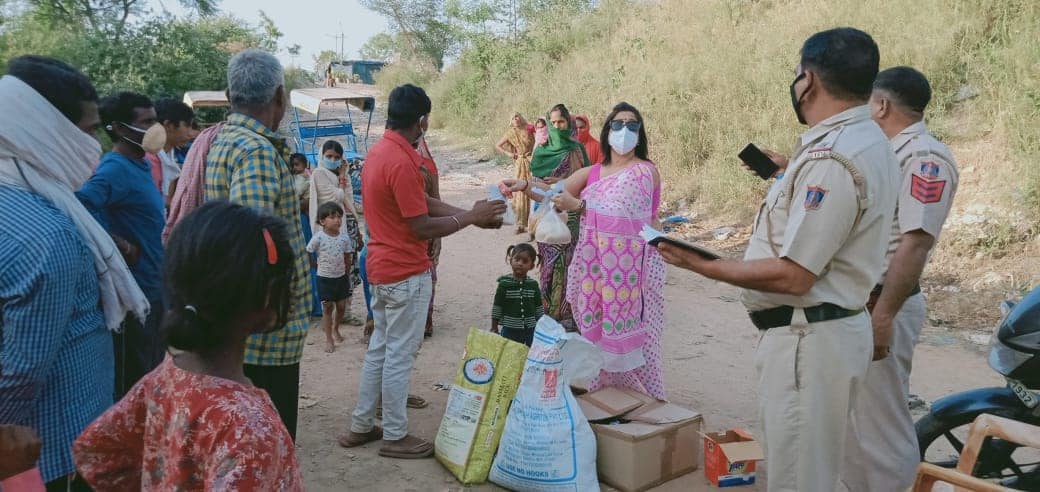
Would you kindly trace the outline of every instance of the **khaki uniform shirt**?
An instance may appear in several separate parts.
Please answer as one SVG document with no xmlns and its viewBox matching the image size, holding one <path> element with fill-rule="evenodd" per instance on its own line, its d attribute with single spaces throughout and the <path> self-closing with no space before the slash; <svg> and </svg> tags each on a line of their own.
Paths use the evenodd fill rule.
<svg viewBox="0 0 1040 492">
<path fill-rule="evenodd" d="M 818 277 L 808 294 L 796 296 L 750 290 L 743 290 L 742 301 L 750 312 L 785 305 L 804 308 L 827 302 L 849 309 L 863 308 L 870 292 L 883 273 L 886 247 L 893 218 L 899 182 L 899 167 L 888 140 L 876 123 L 870 119 L 869 106 L 863 105 L 837 114 L 816 125 L 801 136 L 786 172 L 771 188 L 755 221 L 755 226 L 744 260 L 779 257 L 792 260 Z M 843 157 L 851 164 L 858 178 L 838 160 Z"/>
<path fill-rule="evenodd" d="M 959 175 L 951 150 L 931 135 L 922 121 L 908 127 L 892 138 L 891 143 L 901 169 L 901 178 L 896 215 L 890 231 L 886 262 L 886 271 L 890 259 L 900 244 L 903 234 L 921 229 L 938 240 L 943 225 L 950 211 L 958 185 Z"/>
</svg>

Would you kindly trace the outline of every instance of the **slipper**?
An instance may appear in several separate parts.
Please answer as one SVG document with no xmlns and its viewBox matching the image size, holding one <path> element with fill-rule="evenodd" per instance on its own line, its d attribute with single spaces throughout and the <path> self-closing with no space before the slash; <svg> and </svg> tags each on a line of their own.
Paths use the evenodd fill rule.
<svg viewBox="0 0 1040 492">
<path fill-rule="evenodd" d="M 355 326 L 361 326 L 365 324 L 365 322 L 358 318 L 352 315 L 351 314 L 345 321 L 348 325 Z"/>
<path fill-rule="evenodd" d="M 428 407 L 428 402 L 420 396 L 414 395 L 408 395 L 407 400 L 407 408 L 419 409 Z"/>
<path fill-rule="evenodd" d="M 421 397 L 416 395 L 408 395 L 406 404 L 407 408 L 416 409 L 420 409 L 425 408 L 429 405 L 427 401 Z M 381 404 L 377 407 L 376 418 L 382 420 L 382 408 Z"/>
<path fill-rule="evenodd" d="M 379 456 L 402 459 L 417 459 L 426 458 L 432 456 L 434 452 L 434 447 L 433 443 L 420 438 L 409 435 L 402 439 L 395 441 L 390 441 L 384 440 L 383 445 L 378 452 Z"/>
<path fill-rule="evenodd" d="M 374 426 L 368 433 L 356 433 L 349 430 L 347 433 L 341 434 L 337 437 L 337 443 L 344 448 L 351 448 L 356 447 L 382 439 L 383 435 L 383 429 L 379 426 Z"/>
</svg>

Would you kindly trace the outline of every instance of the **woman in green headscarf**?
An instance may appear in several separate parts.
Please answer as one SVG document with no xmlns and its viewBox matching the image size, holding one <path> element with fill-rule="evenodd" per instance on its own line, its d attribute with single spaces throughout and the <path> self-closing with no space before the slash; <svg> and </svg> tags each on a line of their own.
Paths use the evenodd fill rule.
<svg viewBox="0 0 1040 492">
<path fill-rule="evenodd" d="M 550 109 L 549 139 L 548 143 L 535 149 L 531 161 L 531 174 L 549 184 L 565 179 L 578 169 L 590 165 L 583 145 L 575 139 L 575 123 L 565 105 L 559 104 Z M 540 269 L 540 286 L 546 308 L 545 312 L 570 331 L 576 330 L 570 306 L 565 297 L 567 270 L 573 256 L 575 243 L 579 233 L 579 216 L 575 213 L 569 211 L 567 224 L 571 232 L 571 242 L 563 245 L 548 244 L 539 242 L 538 247 L 542 262 Z"/>
</svg>

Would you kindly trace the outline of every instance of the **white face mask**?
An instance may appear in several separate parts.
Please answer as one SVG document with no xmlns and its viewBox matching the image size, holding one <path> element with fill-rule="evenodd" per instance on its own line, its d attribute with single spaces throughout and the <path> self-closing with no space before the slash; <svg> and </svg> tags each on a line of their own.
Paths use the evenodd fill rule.
<svg viewBox="0 0 1040 492">
<path fill-rule="evenodd" d="M 633 151 L 638 144 L 639 137 L 638 133 L 631 131 L 626 128 L 616 131 L 611 131 L 609 137 L 608 142 L 611 148 L 619 155 L 626 155 Z"/>
</svg>

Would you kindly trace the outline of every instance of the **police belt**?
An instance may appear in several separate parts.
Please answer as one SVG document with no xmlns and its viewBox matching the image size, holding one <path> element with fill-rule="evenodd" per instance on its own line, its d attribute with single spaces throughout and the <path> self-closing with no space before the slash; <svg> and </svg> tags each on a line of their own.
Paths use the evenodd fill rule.
<svg viewBox="0 0 1040 492">
<path fill-rule="evenodd" d="M 760 330 L 764 330 L 791 325 L 795 308 L 791 306 L 779 306 L 779 307 L 749 312 L 752 323 Z M 802 308 L 808 323 L 815 323 L 845 318 L 853 316 L 863 312 L 862 308 L 853 310 L 847 309 L 831 303 L 825 303 L 807 308 Z"/>
</svg>

